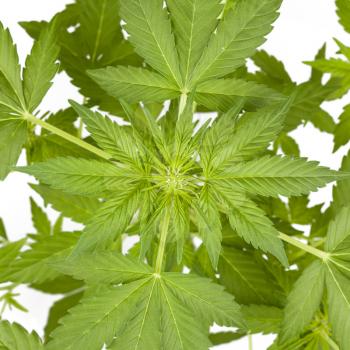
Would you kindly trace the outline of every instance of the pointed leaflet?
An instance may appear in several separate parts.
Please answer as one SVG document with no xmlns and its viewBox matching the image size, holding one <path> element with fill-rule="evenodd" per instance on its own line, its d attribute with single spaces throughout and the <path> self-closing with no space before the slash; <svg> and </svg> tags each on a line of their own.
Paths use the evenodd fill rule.
<svg viewBox="0 0 350 350">
<path fill-rule="evenodd" d="M 27 167 L 18 168 L 19 171 L 32 175 L 44 183 L 49 185 L 56 189 L 60 189 L 72 194 L 98 196 L 109 192 L 118 190 L 121 186 L 131 181 L 127 174 L 127 170 L 119 168 L 111 163 L 70 157 L 65 158 L 57 158 L 41 163 L 37 163 Z"/>
<path fill-rule="evenodd" d="M 22 120 L 2 120 L 0 117 L 0 180 L 4 180 L 11 170 L 12 168 L 17 162 L 27 138 L 27 127 L 26 123 Z"/>
<path fill-rule="evenodd" d="M 171 19 L 174 25 L 174 29 L 178 54 L 179 52 L 180 67 L 185 86 L 186 85 L 192 72 L 208 42 L 209 39 L 217 25 L 219 15 L 222 10 L 222 6 L 220 4 L 220 0 L 167 0 L 166 2 L 171 14 Z"/>
<path fill-rule="evenodd" d="M 289 295 L 285 309 L 280 341 L 283 343 L 300 335 L 304 329 L 311 321 L 319 307 L 320 306 L 324 290 L 325 278 L 325 267 L 320 260 L 315 261 L 303 271 L 302 275 L 295 283 L 293 289 Z"/>
<path fill-rule="evenodd" d="M 34 44 L 31 53 L 27 58 L 26 62 L 26 66 L 23 72 L 23 83 L 24 93 L 26 101 L 26 105 L 28 112 L 33 112 L 38 106 L 48 91 L 52 84 L 52 80 L 58 70 L 58 66 L 55 62 L 59 52 L 59 48 L 56 43 L 57 37 L 57 32 L 55 28 L 55 21 L 54 24 L 50 26 L 42 32 L 38 40 Z"/>
<path fill-rule="evenodd" d="M 241 117 L 234 127 L 234 133 L 230 142 L 223 142 L 221 148 L 212 162 L 214 167 L 221 167 L 236 162 L 240 162 L 251 159 L 255 155 L 260 152 L 265 151 L 270 142 L 274 140 L 282 129 L 285 116 L 288 111 L 291 103 L 289 101 L 281 106 L 268 107 L 261 109 L 257 112 L 253 113 L 247 113 Z"/>
<path fill-rule="evenodd" d="M 88 48 L 89 56 L 92 62 L 94 62 L 101 59 L 100 55 L 111 48 L 110 46 L 114 39 L 122 37 L 120 25 L 117 14 L 119 5 L 118 1 L 112 0 L 102 0 L 98 1 L 92 0 L 78 0 L 80 14 L 81 34 Z"/>
<path fill-rule="evenodd" d="M 62 232 L 52 236 L 46 236 L 36 237 L 36 241 L 30 245 L 30 249 L 23 252 L 19 255 L 18 259 L 14 260 L 8 267 L 6 272 L 6 276 L 9 281 L 21 283 L 41 283 L 54 280 L 61 275 L 49 265 L 51 261 L 58 258 L 62 259 L 67 257 L 71 252 L 73 247 L 77 242 L 79 237 L 79 233 L 62 233 Z"/>
<path fill-rule="evenodd" d="M 81 237 L 74 251 L 74 256 L 84 252 L 90 252 L 99 249 L 103 249 L 109 246 L 119 236 L 124 233 L 131 221 L 139 206 L 139 188 L 136 186 L 132 186 L 120 191 L 111 199 L 104 203 L 87 224 Z"/>
<path fill-rule="evenodd" d="M 303 158 L 294 159 L 289 157 L 270 156 L 266 156 L 259 159 L 250 161 L 246 163 L 238 163 L 228 167 L 224 170 L 213 176 L 213 180 L 217 179 L 229 186 L 235 186 L 251 193 L 266 196 L 274 196 L 283 195 L 287 196 L 307 194 L 312 191 L 314 191 L 332 181 L 343 178 L 344 176 L 336 172 L 325 167 L 319 166 L 317 162 L 313 161 L 308 161 Z"/>
<path fill-rule="evenodd" d="M 16 259 L 20 252 L 20 251 L 26 242 L 26 238 L 18 241 L 5 244 L 0 248 L 0 283 L 7 282 L 6 274 L 8 270 L 9 265 Z"/>
<path fill-rule="evenodd" d="M 102 348 L 105 343 L 109 344 L 118 331 L 122 329 L 130 316 L 130 312 L 135 308 L 135 304 L 144 293 L 147 286 L 150 282 L 149 278 L 133 282 L 132 283 L 117 287 L 105 288 L 93 295 L 84 297 L 79 305 L 70 310 L 68 315 L 61 319 L 61 326 L 56 329 L 52 334 L 52 340 L 46 346 L 46 350 L 72 350 L 80 348 L 86 350 L 94 350 Z"/>
<path fill-rule="evenodd" d="M 9 107 L 12 109 L 24 109 L 25 104 L 22 85 L 21 76 L 21 70 L 20 66 L 17 52 L 16 47 L 13 43 L 9 30 L 4 28 L 0 22 L 0 64 L 1 82 L 5 81 L 8 85 L 5 87 L 4 84 L 1 84 L 1 90 L 3 89 L 10 88 L 15 95 L 15 99 Z M 2 93 L 0 93 L 1 98 Z M 1 100 L 0 104 L 2 104 Z"/>
<path fill-rule="evenodd" d="M 339 345 L 340 349 L 345 350 L 349 350 L 350 348 L 349 338 L 350 328 L 350 320 L 349 316 L 350 312 L 350 288 L 349 279 L 344 276 L 340 271 L 329 264 L 327 264 L 328 269 L 326 279 L 329 310 L 329 319 L 335 339 Z"/>
<path fill-rule="evenodd" d="M 221 243 L 222 239 L 221 226 L 220 216 L 211 188 L 205 185 L 202 190 L 199 200 L 194 204 L 194 209 L 196 214 L 197 220 L 198 229 L 201 236 L 208 252 L 211 261 L 214 268 L 218 267 L 217 266 L 219 257 L 221 249 Z"/>
<path fill-rule="evenodd" d="M 34 198 L 30 198 L 31 209 L 32 217 L 32 221 L 34 226 L 37 231 L 37 233 L 44 235 L 50 235 L 51 233 L 51 224 L 46 214 L 37 204 L 33 199 Z"/>
<path fill-rule="evenodd" d="M 78 222 L 85 223 L 95 214 L 100 204 L 98 199 L 68 194 L 59 190 L 54 190 L 48 186 L 42 185 L 30 185 L 43 198 L 46 205 L 51 204 L 54 209 L 62 213 L 63 216 L 70 218 L 74 221 Z"/>
<path fill-rule="evenodd" d="M 207 350 L 211 345 L 207 337 L 208 328 L 206 326 L 202 321 L 194 318 L 187 308 L 178 303 L 170 288 L 169 288 L 161 282 L 161 290 L 160 294 L 161 302 L 161 324 L 162 344 L 162 348 L 169 350 L 191 350 L 195 349 L 202 350 Z"/>
<path fill-rule="evenodd" d="M 235 97 L 257 98 L 266 99 L 272 102 L 278 102 L 283 100 L 283 95 L 270 88 L 252 81 L 246 81 L 242 79 L 232 78 L 228 79 L 214 79 L 202 82 L 196 87 L 196 100 L 201 104 L 210 108 L 212 102 L 205 101 L 210 98 L 214 100 L 216 99 L 218 104 L 221 105 L 221 99 L 227 99 L 229 100 Z"/>
<path fill-rule="evenodd" d="M 344 112 L 340 115 L 339 119 L 339 123 L 336 125 L 334 133 L 334 151 L 338 150 L 340 147 L 347 144 L 350 138 L 350 105 L 349 105 L 344 108 Z"/>
<path fill-rule="evenodd" d="M 137 302 L 135 310 L 122 332 L 120 332 L 108 350 L 117 350 L 121 349 L 126 350 L 138 350 L 161 349 L 160 315 L 159 290 L 159 283 L 155 278 L 147 287 L 144 291 L 143 296 Z"/>
<path fill-rule="evenodd" d="M 341 209 L 339 213 L 336 215 L 335 219 L 331 221 L 328 227 L 327 237 L 325 244 L 325 249 L 329 252 L 341 253 L 342 249 L 342 245 L 346 242 L 350 235 L 350 208 L 346 207 Z"/>
<path fill-rule="evenodd" d="M 166 11 L 163 7 L 163 0 L 151 0 L 147 1 L 139 0 L 130 0 L 126 2 L 121 2 L 121 17 L 126 23 L 125 28 L 130 36 L 129 40 L 135 47 L 136 52 L 144 58 L 148 64 L 168 78 L 180 88 L 182 83 L 177 52 L 175 46 L 175 41 L 171 29 L 171 24 Z"/>
<path fill-rule="evenodd" d="M 337 9 L 337 13 L 339 17 L 339 21 L 346 31 L 350 33 L 350 3 L 346 0 L 336 0 Z"/>
<path fill-rule="evenodd" d="M 56 261 L 54 264 L 57 269 L 62 272 L 70 275 L 77 279 L 82 279 L 91 284 L 112 284 L 127 283 L 139 279 L 150 277 L 153 271 L 148 265 L 142 263 L 133 257 L 115 253 L 99 251 L 93 254 L 82 254 L 64 261 Z"/>
<path fill-rule="evenodd" d="M 15 323 L 10 323 L 7 321 L 0 321 L 0 348 L 4 350 L 24 350 L 22 349 L 31 350 L 43 350 L 44 347 L 42 342 L 36 333 L 29 333 L 21 326 Z"/>
<path fill-rule="evenodd" d="M 278 17 L 277 11 L 281 4 L 281 0 L 252 0 L 248 1 L 242 0 L 237 3 L 234 9 L 227 14 L 218 27 L 217 32 L 213 34 L 206 49 L 205 50 L 192 75 L 192 86 L 194 86 L 197 82 L 221 77 L 233 72 L 237 68 L 243 65 L 246 59 L 253 54 L 257 47 L 265 41 L 265 36 L 272 30 L 272 24 Z"/>
<path fill-rule="evenodd" d="M 277 306 L 281 304 L 283 300 L 283 295 L 281 290 L 274 279 L 263 266 L 261 266 L 251 253 L 238 250 L 234 248 L 224 247 L 221 253 L 218 269 L 220 276 L 220 283 L 224 285 L 230 293 L 234 295 L 238 303 L 247 304 L 258 304 L 273 305 Z"/>
<path fill-rule="evenodd" d="M 237 234 L 254 247 L 270 253 L 277 257 L 283 265 L 288 266 L 288 260 L 284 250 L 283 243 L 278 237 L 278 232 L 274 227 L 271 221 L 266 216 L 262 209 L 261 209 L 252 201 L 243 194 L 233 188 L 233 191 L 228 188 L 219 188 L 216 186 L 215 188 L 222 199 L 225 209 L 225 211 L 228 216 L 232 228 L 237 231 Z"/>
<path fill-rule="evenodd" d="M 176 85 L 159 74 L 142 68 L 130 67 L 127 68 L 120 66 L 118 67 L 109 67 L 102 69 L 88 71 L 89 76 L 103 89 L 111 96 L 117 99 L 123 99 L 129 103 L 146 102 L 160 102 L 178 97 L 180 94 Z"/>
<path fill-rule="evenodd" d="M 88 130 L 91 134 L 93 138 L 101 148 L 110 153 L 112 157 L 125 163 L 133 164 L 137 164 L 138 156 L 137 148 L 135 146 L 135 141 L 130 132 L 130 128 L 125 126 L 121 126 L 114 122 L 109 117 L 103 117 L 100 113 L 91 111 L 89 108 L 82 106 L 73 101 L 70 101 L 71 105 L 77 113 L 83 120 Z"/>
<path fill-rule="evenodd" d="M 165 284 L 178 299 L 182 301 L 182 303 L 194 313 L 200 314 L 200 320 L 207 322 L 208 325 L 212 325 L 214 322 L 219 325 L 234 326 L 244 327 L 242 320 L 242 317 L 239 305 L 234 300 L 233 296 L 224 291 L 224 288 L 212 282 L 208 279 L 202 278 L 192 274 L 188 275 L 177 273 L 163 273 L 163 279 Z"/>
</svg>

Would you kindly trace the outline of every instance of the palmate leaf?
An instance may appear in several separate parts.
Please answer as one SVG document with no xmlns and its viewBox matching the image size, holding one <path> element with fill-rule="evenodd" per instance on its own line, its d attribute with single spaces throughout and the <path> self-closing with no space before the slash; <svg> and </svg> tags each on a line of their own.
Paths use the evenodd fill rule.
<svg viewBox="0 0 350 350">
<path fill-rule="evenodd" d="M 34 44 L 31 53 L 27 58 L 26 62 L 26 66 L 23 72 L 23 86 L 27 109 L 29 112 L 33 112 L 43 99 L 52 84 L 51 81 L 57 72 L 58 66 L 55 62 L 58 56 L 59 48 L 56 43 L 56 36 L 54 24 L 43 31 L 38 40 Z"/>
<path fill-rule="evenodd" d="M 218 181 L 230 186 L 237 187 L 248 192 L 265 196 L 273 196 L 282 195 L 289 196 L 306 194 L 319 188 L 332 181 L 347 176 L 340 174 L 325 167 L 320 167 L 316 161 L 308 161 L 303 158 L 292 159 L 288 157 L 266 156 L 259 159 L 243 163 L 235 164 L 229 167 L 212 177 L 213 181 Z"/>
<path fill-rule="evenodd" d="M 281 3 L 280 0 L 255 0 L 251 1 L 239 1 L 233 10 L 227 14 L 223 21 L 219 25 L 216 34 L 211 37 L 210 41 L 201 58 L 196 66 L 192 75 L 192 86 L 194 86 L 197 82 L 222 77 L 234 71 L 235 69 L 244 64 L 245 59 L 252 55 L 258 46 L 259 46 L 265 41 L 264 36 L 268 34 L 272 28 L 271 24 L 278 18 L 277 11 Z"/>
<path fill-rule="evenodd" d="M 300 335 L 306 326 L 309 324 L 320 305 L 324 291 L 325 281 L 325 267 L 323 263 L 318 260 L 314 262 L 304 270 L 301 276 L 294 285 L 292 292 L 289 294 L 287 304 L 285 309 L 280 338 L 281 344 Z"/>
<path fill-rule="evenodd" d="M 141 263 L 132 262 L 134 269 L 130 272 L 122 270 L 130 264 L 130 258 L 109 253 L 103 257 L 106 259 L 94 259 L 94 264 L 87 265 L 85 269 L 78 269 L 80 277 L 90 279 L 97 269 L 112 266 L 111 270 L 105 274 L 104 281 L 124 283 L 122 286 L 106 287 L 87 294 L 79 305 L 70 310 L 68 315 L 61 320 L 62 325 L 53 332 L 52 336 L 53 340 L 47 345 L 47 349 L 73 349 L 78 345 L 90 350 L 98 350 L 106 343 L 108 349 L 141 349 L 148 350 L 150 346 L 175 350 L 208 349 L 211 343 L 207 340 L 208 326 L 214 322 L 244 327 L 238 305 L 233 300 L 232 296 L 224 292 L 222 287 L 202 278 L 192 275 L 185 276 L 179 273 L 150 274 L 149 267 Z M 63 272 L 76 274 L 78 266 L 88 259 L 88 255 L 64 263 Z M 195 315 L 203 317 L 199 323 Z M 137 274 L 139 280 L 134 281 Z"/>
<path fill-rule="evenodd" d="M 156 73 L 142 68 L 117 66 L 119 67 L 110 67 L 102 69 L 89 71 L 88 73 L 91 78 L 96 82 L 110 95 L 118 99 L 123 99 L 130 103 L 135 103 L 140 101 L 145 102 L 160 102 L 178 97 L 180 93 L 177 86 L 162 76 Z"/>
<path fill-rule="evenodd" d="M 166 2 L 171 13 L 171 18 L 174 26 L 174 30 L 179 58 L 180 68 L 185 86 L 186 85 L 194 68 L 201 56 L 213 32 L 217 25 L 219 15 L 222 10 L 222 6 L 220 4 L 220 0 L 167 0 Z"/>
<path fill-rule="evenodd" d="M 28 333 L 23 327 L 16 323 L 12 323 L 12 324 L 7 321 L 0 321 L 0 348 L 4 350 L 21 350 L 25 349 L 30 350 L 43 350 L 44 346 L 38 335 L 35 333 Z"/>
<path fill-rule="evenodd" d="M 171 24 L 163 5 L 163 0 L 150 0 L 146 2 L 141 0 L 132 0 L 130 1 L 121 3 L 121 17 L 126 23 L 125 28 L 130 36 L 129 39 L 135 47 L 137 53 L 144 57 L 147 63 L 167 77 L 178 86 L 182 87 L 182 80 L 179 68 L 179 63 L 174 37 L 171 31 Z"/>
<path fill-rule="evenodd" d="M 116 191 L 124 184 L 130 182 L 130 177 L 128 177 L 125 169 L 122 170 L 116 166 L 110 163 L 93 160 L 80 159 L 71 157 L 65 158 L 56 158 L 43 163 L 39 163 L 26 167 L 17 168 L 20 171 L 35 176 L 44 183 L 50 185 L 55 189 L 60 189 L 72 194 L 83 195 L 91 195 L 97 197 L 110 191 Z"/>
</svg>

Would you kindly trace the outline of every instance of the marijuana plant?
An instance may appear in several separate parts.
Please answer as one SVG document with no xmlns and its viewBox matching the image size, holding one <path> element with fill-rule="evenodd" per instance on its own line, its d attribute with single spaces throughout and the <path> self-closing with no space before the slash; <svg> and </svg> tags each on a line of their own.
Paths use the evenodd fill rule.
<svg viewBox="0 0 350 350">
<path fill-rule="evenodd" d="M 281 62 L 264 51 L 257 51 L 277 18 L 281 0 L 128 0 L 78 0 L 48 22 L 29 22 L 21 24 L 36 41 L 22 71 L 14 43 L 8 30 L 0 26 L 0 177 L 4 180 L 11 171 L 20 171 L 34 176 L 38 182 L 30 187 L 61 215 L 52 223 L 44 210 L 31 198 L 32 219 L 36 232 L 19 241 L 10 241 L 0 220 L 0 275 L 3 309 L 10 305 L 26 311 L 17 301 L 16 287 L 21 284 L 46 293 L 64 295 L 51 308 L 43 339 L 28 333 L 18 324 L 0 320 L 0 348 L 12 350 L 35 349 L 61 350 L 65 349 L 202 350 L 257 333 L 273 333 L 278 335 L 270 349 L 350 349 L 350 288 L 349 277 L 350 231 L 349 186 L 350 156 L 345 157 L 341 171 L 334 171 L 300 157 L 298 145 L 288 134 L 302 123 L 311 122 L 322 131 L 335 134 L 336 149 L 349 140 L 345 115 L 338 126 L 321 107 L 322 102 L 339 97 L 348 89 L 347 78 L 327 66 L 348 64 L 326 60 L 324 46 L 317 55 L 310 81 L 296 85 Z M 55 113 L 43 112 L 38 109 L 59 70 L 65 71 L 84 98 L 82 103 L 70 101 L 70 107 Z M 308 194 L 335 180 L 334 201 L 326 211 L 321 211 L 322 206 L 309 207 Z M 81 231 L 65 232 L 62 225 L 66 217 L 84 225 Z M 341 22 L 345 23 L 350 13 L 345 1 L 338 0 Z M 251 57 L 258 70 L 254 73 L 248 72 L 244 62 Z M 18 157 L 24 149 L 28 165 L 17 168 Z M 232 331 L 215 333 L 211 327 L 215 325 L 232 327 Z M 310 225 L 310 235 L 297 230 L 293 224 Z M 132 236 L 139 238 L 132 247 L 126 247 L 126 239 Z M 322 72 L 336 72 L 325 85 Z M 341 53 L 349 58 L 349 49 L 340 43 Z"/>
</svg>

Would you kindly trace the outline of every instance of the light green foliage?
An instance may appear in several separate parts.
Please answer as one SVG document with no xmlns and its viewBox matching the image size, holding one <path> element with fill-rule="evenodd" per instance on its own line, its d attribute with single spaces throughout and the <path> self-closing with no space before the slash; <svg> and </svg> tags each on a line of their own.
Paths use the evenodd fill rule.
<svg viewBox="0 0 350 350">
<path fill-rule="evenodd" d="M 35 42 L 21 69 L 16 48 L 9 31 L 0 24 L 0 179 L 5 179 L 12 169 L 35 177 L 30 186 L 36 193 L 30 203 L 33 231 L 17 242 L 11 229 L 6 232 L 0 219 L 0 316 L 5 317 L 12 307 L 25 313 L 27 304 L 19 302 L 20 285 L 55 296 L 56 301 L 49 310 L 43 340 L 14 324 L 0 321 L 0 350 L 103 350 L 204 350 L 258 333 L 276 335 L 271 350 L 349 350 L 350 318 L 350 155 L 345 156 L 340 171 L 332 170 L 300 156 L 302 152 L 292 132 L 310 122 L 322 132 L 334 135 L 334 151 L 348 143 L 349 106 L 345 106 L 339 122 L 323 109 L 324 103 L 340 98 L 350 87 L 349 72 L 350 48 L 337 40 L 339 57 L 327 58 L 326 44 L 316 53 L 309 80 L 297 84 L 280 61 L 261 48 L 278 17 L 282 0 L 74 0 L 48 22 L 20 23 Z M 69 100 L 69 106 L 56 112 L 43 111 L 39 108 L 58 71 L 67 74 L 82 96 L 79 103 Z M 311 204 L 309 194 L 335 181 L 332 204 Z M 345 0 L 336 0 L 340 22 L 349 32 L 350 7 Z M 69 218 L 75 222 L 76 231 L 65 232 Z M 212 325 L 234 328 L 213 333 Z M 21 153 L 23 157 L 23 166 L 15 167 Z M 16 212 L 16 217 L 21 221 L 23 212 Z M 50 219 L 53 208 L 57 219 Z"/>
<path fill-rule="evenodd" d="M 30 350 L 38 350 L 45 349 L 41 341 L 36 333 L 29 334 L 26 330 L 19 325 L 15 323 L 11 324 L 6 321 L 0 321 L 0 346 L 2 349 L 17 350 L 27 349 Z"/>
</svg>

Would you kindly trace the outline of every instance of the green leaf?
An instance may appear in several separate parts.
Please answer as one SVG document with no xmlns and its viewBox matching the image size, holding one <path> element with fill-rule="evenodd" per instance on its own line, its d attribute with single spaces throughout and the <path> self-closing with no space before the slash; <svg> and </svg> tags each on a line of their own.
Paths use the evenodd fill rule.
<svg viewBox="0 0 350 350">
<path fill-rule="evenodd" d="M 105 248 L 112 244 L 114 240 L 124 232 L 130 223 L 139 206 L 139 189 L 134 186 L 125 190 L 121 190 L 111 199 L 102 205 L 95 215 L 91 219 L 87 224 L 81 237 L 74 251 L 74 255 L 81 253 Z"/>
<path fill-rule="evenodd" d="M 119 2 L 112 0 L 103 0 L 99 1 L 89 0 L 78 0 L 80 14 L 81 34 L 86 44 L 92 62 L 101 59 L 99 56 L 104 53 L 110 51 L 110 43 L 121 37 L 121 30 L 118 24 L 118 14 Z"/>
<path fill-rule="evenodd" d="M 8 239 L 6 230 L 5 225 L 2 218 L 0 218 L 0 238 L 4 239 L 6 242 Z"/>
<path fill-rule="evenodd" d="M 205 333 L 203 325 L 201 321 L 202 320 L 194 319 L 188 309 L 182 305 L 178 303 L 175 297 L 172 293 L 171 289 L 161 284 L 161 307 L 162 342 L 163 348 L 171 350 L 181 349 L 186 350 L 196 349 L 201 350 L 207 350 L 211 345 Z"/>
<path fill-rule="evenodd" d="M 26 123 L 22 120 L 0 120 L 0 180 L 4 180 L 10 172 L 12 168 L 17 162 L 27 138 L 27 127 Z"/>
<path fill-rule="evenodd" d="M 293 289 L 289 295 L 284 315 L 282 326 L 281 337 L 280 341 L 283 343 L 300 335 L 304 329 L 311 321 L 319 307 L 323 296 L 325 281 L 325 269 L 323 264 L 320 260 L 315 261 L 303 271 L 301 276 L 294 285 Z"/>
<path fill-rule="evenodd" d="M 34 176 L 44 183 L 49 185 L 56 189 L 63 190 L 68 193 L 80 195 L 90 195 L 98 197 L 99 195 L 118 190 L 121 186 L 130 181 L 125 171 L 110 163 L 93 160 L 80 159 L 71 157 L 53 159 L 43 163 L 39 163 L 26 167 L 16 168 L 20 171 Z"/>
<path fill-rule="evenodd" d="M 26 65 L 23 74 L 23 88 L 28 112 L 33 112 L 39 105 L 49 89 L 51 88 L 53 78 L 57 72 L 58 66 L 55 62 L 58 56 L 59 50 L 57 43 L 56 32 L 54 27 L 55 25 L 50 26 L 42 32 L 38 40 L 35 42 L 30 55 L 26 58 Z"/>
<path fill-rule="evenodd" d="M 144 294 L 138 301 L 134 312 L 131 318 L 123 330 L 108 349 L 113 350 L 123 349 L 124 350 L 137 350 L 158 349 L 162 348 L 161 343 L 160 318 L 161 312 L 159 302 L 160 295 L 159 286 L 155 278 L 144 292 Z"/>
<path fill-rule="evenodd" d="M 129 127 L 123 126 L 123 127 L 114 122 L 109 117 L 104 117 L 100 114 L 96 112 L 96 113 L 85 107 L 80 105 L 73 101 L 70 101 L 71 105 L 83 120 L 87 127 L 87 129 L 100 147 L 109 153 L 116 159 L 132 165 L 138 164 L 138 154 L 134 139 L 129 132 Z"/>
<path fill-rule="evenodd" d="M 58 261 L 54 263 L 57 269 L 65 274 L 70 275 L 79 280 L 84 280 L 88 283 L 93 284 L 111 284 L 128 283 L 135 280 L 150 277 L 152 273 L 152 270 L 149 266 L 144 264 L 130 256 L 124 256 L 121 254 L 117 254 L 110 252 L 105 252 L 99 251 L 93 254 L 85 254 L 79 255 L 75 258 L 71 258 L 66 261 Z"/>
<path fill-rule="evenodd" d="M 260 46 L 265 40 L 265 36 L 272 30 L 272 24 L 278 17 L 277 11 L 281 4 L 281 0 L 254 0 L 248 1 L 240 0 L 233 10 L 229 12 L 219 25 L 216 33 L 211 38 L 207 46 L 192 75 L 192 86 L 194 86 L 197 82 L 225 76 L 244 64 L 246 58 L 252 55 L 258 46 Z"/>
<path fill-rule="evenodd" d="M 4 279 L 4 276 L 6 276 L 8 270 L 9 265 L 16 259 L 20 252 L 26 241 L 26 239 L 23 239 L 18 241 L 5 244 L 0 249 L 0 283 L 5 282 L 7 281 L 6 277 Z"/>
<path fill-rule="evenodd" d="M 198 223 L 197 223 L 199 232 L 202 238 L 208 252 L 211 261 L 214 268 L 218 267 L 217 266 L 220 254 L 221 248 L 222 235 L 221 230 L 221 224 L 219 212 L 217 208 L 216 202 L 214 199 L 212 191 L 208 186 L 204 186 L 202 190 L 201 195 L 198 201 L 194 207 Z"/>
<path fill-rule="evenodd" d="M 78 293 L 74 293 L 63 298 L 55 302 L 50 309 L 47 322 L 45 328 L 45 337 L 46 343 L 50 339 L 50 335 L 54 329 L 56 329 L 59 325 L 59 320 L 68 313 L 68 310 L 77 305 L 82 297 L 83 293 L 82 292 Z"/>
<path fill-rule="evenodd" d="M 283 300 L 283 295 L 281 290 L 272 276 L 255 258 L 254 255 L 249 252 L 240 251 L 239 249 L 225 247 L 222 251 L 219 262 L 218 271 L 220 275 L 220 281 L 235 297 L 237 301 L 242 304 L 262 304 L 279 306 Z"/>
<path fill-rule="evenodd" d="M 19 64 L 19 60 L 17 52 L 16 47 L 13 42 L 9 30 L 3 27 L 2 23 L 0 23 L 0 70 L 1 76 L 0 81 L 5 81 L 14 94 L 15 99 L 12 104 L 8 108 L 16 110 L 24 110 L 25 103 L 22 85 L 21 76 L 21 68 Z"/>
<path fill-rule="evenodd" d="M 172 83 L 176 83 L 178 87 L 182 87 L 182 80 L 179 68 L 179 63 L 174 37 L 171 31 L 171 24 L 165 8 L 163 8 L 163 0 L 152 0 L 145 2 L 141 0 L 129 0 L 131 1 L 121 3 L 121 17 L 126 23 L 125 28 L 130 36 L 129 39 L 134 46 L 137 53 L 144 58 L 147 63 L 155 69 L 170 79 Z"/>
<path fill-rule="evenodd" d="M 52 234 L 51 233 L 51 224 L 46 214 L 37 204 L 31 197 L 30 199 L 31 208 L 32 216 L 32 221 L 35 228 L 39 234 L 48 235 Z"/>
<path fill-rule="evenodd" d="M 16 323 L 12 323 L 12 324 L 7 321 L 0 321 L 0 348 L 4 350 L 24 350 L 22 349 L 31 350 L 43 350 L 44 347 L 42 342 L 36 333 L 29 333 L 21 326 Z"/>
<path fill-rule="evenodd" d="M 163 278 L 164 282 L 171 290 L 174 295 L 180 300 L 194 313 L 198 313 L 203 321 L 207 322 L 209 326 L 214 323 L 222 326 L 224 325 L 245 327 L 243 322 L 242 324 L 242 317 L 239 305 L 235 302 L 233 297 L 224 291 L 223 287 L 209 281 L 210 280 L 192 275 L 185 275 L 178 273 L 164 273 Z"/>
<path fill-rule="evenodd" d="M 252 201 L 243 194 L 238 191 L 216 187 L 219 193 L 222 198 L 226 213 L 229 219 L 232 228 L 237 231 L 237 234 L 254 247 L 270 253 L 277 257 L 283 265 L 288 266 L 288 260 L 284 250 L 283 243 L 278 237 L 279 233 L 274 227 L 271 221 L 266 216 L 264 212 Z"/>
<path fill-rule="evenodd" d="M 328 295 L 329 315 L 329 319 L 335 339 L 338 343 L 340 348 L 346 350 L 350 349 L 348 338 L 350 330 L 350 320 L 348 316 L 350 312 L 350 288 L 349 279 L 345 277 L 342 273 L 328 263 L 327 268 L 326 281 Z"/>
<path fill-rule="evenodd" d="M 111 96 L 117 99 L 123 99 L 130 103 L 135 103 L 140 101 L 145 102 L 160 102 L 178 97 L 180 94 L 176 85 L 162 76 L 154 72 L 145 69 L 133 67 L 109 67 L 102 69 L 88 71 L 89 76 L 102 88 Z"/>
<path fill-rule="evenodd" d="M 185 0 L 167 0 L 166 2 L 171 14 L 172 23 L 173 22 L 177 48 L 179 54 L 180 68 L 185 86 L 186 85 L 194 68 L 201 56 L 209 40 L 217 25 L 219 15 L 222 10 L 219 0 L 195 0 L 191 1 Z"/>
<path fill-rule="evenodd" d="M 66 193 L 59 190 L 55 190 L 47 186 L 43 185 L 30 185 L 44 200 L 46 204 L 51 204 L 54 209 L 62 213 L 62 215 L 71 219 L 77 222 L 85 223 L 91 219 L 91 218 L 96 212 L 100 205 L 99 199 L 90 198 L 81 196 L 71 195 Z"/>
<path fill-rule="evenodd" d="M 266 99 L 278 102 L 283 100 L 283 96 L 275 91 L 261 84 L 258 84 L 254 82 L 231 78 L 229 79 L 214 79 L 202 82 L 197 86 L 196 91 L 197 94 L 196 97 L 202 105 L 207 106 L 209 109 L 211 106 L 211 102 L 207 103 L 206 99 L 213 98 L 241 97 Z"/>
<path fill-rule="evenodd" d="M 338 178 L 341 179 L 343 175 L 338 174 L 337 172 L 324 167 L 319 166 L 317 162 L 313 161 L 308 161 L 303 158 L 277 157 L 266 156 L 259 159 L 244 163 L 235 164 L 227 168 L 213 178 L 215 180 L 224 181 L 230 186 L 236 187 L 254 194 L 258 194 L 264 196 L 271 196 L 284 195 L 286 196 L 307 194 L 312 191 L 314 191 L 330 182 L 334 181 Z"/>
<path fill-rule="evenodd" d="M 348 1 L 346 0 L 336 0 L 337 9 L 337 13 L 339 17 L 340 24 L 343 26 L 346 31 L 350 33 L 350 5 Z"/>
<path fill-rule="evenodd" d="M 60 321 L 61 325 L 52 334 L 52 340 L 46 346 L 47 350 L 65 350 L 81 348 L 88 350 L 94 350 L 102 348 L 105 343 L 110 344 L 116 334 L 125 324 L 130 316 L 129 315 L 135 307 L 135 304 L 143 294 L 147 285 L 151 283 L 149 279 L 144 279 L 119 287 L 105 288 L 91 296 L 87 296 L 82 299 L 80 304 L 69 310 L 69 314 Z"/>
<path fill-rule="evenodd" d="M 264 333 L 262 334 L 278 333 L 279 331 L 283 316 L 283 310 L 279 308 L 271 306 L 259 305 L 248 305 L 242 307 L 242 311 L 247 324 L 247 328 L 250 333 Z"/>
<path fill-rule="evenodd" d="M 347 144 L 350 138 L 350 105 L 349 105 L 344 108 L 344 112 L 340 115 L 339 119 L 339 123 L 336 125 L 334 133 L 334 151 L 336 151 L 342 146 Z"/>
<path fill-rule="evenodd" d="M 70 254 L 79 237 L 79 233 L 60 233 L 53 236 L 36 236 L 36 241 L 30 245 L 30 249 L 21 253 L 20 256 L 9 265 L 6 270 L 6 276 L 9 281 L 20 283 L 42 283 L 46 281 L 50 281 L 60 276 L 50 265 L 51 261 L 58 258 L 65 258 Z"/>
<path fill-rule="evenodd" d="M 335 219 L 331 221 L 328 227 L 327 236 L 325 244 L 325 249 L 329 252 L 341 253 L 344 249 L 343 245 L 345 244 L 350 235 L 350 208 L 346 207 L 341 209 L 339 213 L 336 215 Z"/>
</svg>

